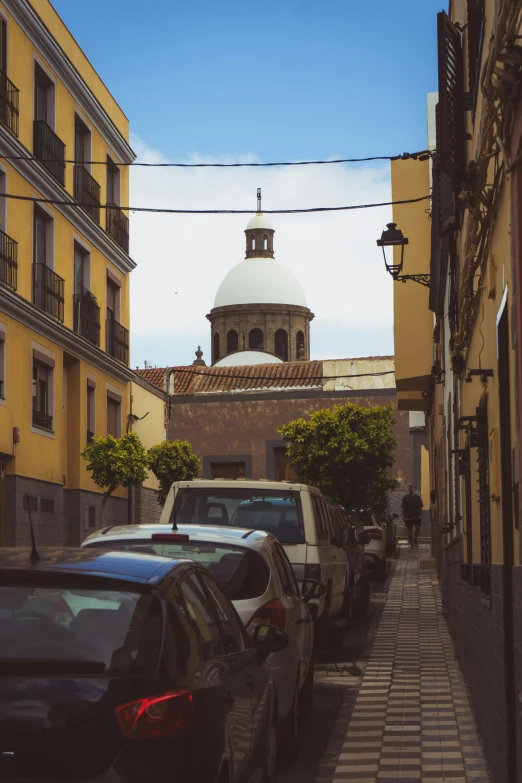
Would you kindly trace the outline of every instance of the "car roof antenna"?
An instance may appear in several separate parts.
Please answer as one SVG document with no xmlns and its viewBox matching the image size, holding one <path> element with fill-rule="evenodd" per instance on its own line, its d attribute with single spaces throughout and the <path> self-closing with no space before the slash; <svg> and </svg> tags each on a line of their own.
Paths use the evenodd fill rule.
<svg viewBox="0 0 522 783">
<path fill-rule="evenodd" d="M 34 529 L 32 519 L 30 500 L 30 496 L 26 494 L 27 504 L 29 515 L 29 521 L 31 540 L 32 547 L 31 550 L 30 561 L 34 563 L 41 559 L 39 555 L 36 547 Z"/>
</svg>

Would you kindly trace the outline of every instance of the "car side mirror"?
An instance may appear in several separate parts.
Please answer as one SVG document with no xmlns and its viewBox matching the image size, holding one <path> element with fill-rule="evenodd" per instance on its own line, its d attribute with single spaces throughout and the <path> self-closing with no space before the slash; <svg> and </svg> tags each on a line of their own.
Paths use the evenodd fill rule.
<svg viewBox="0 0 522 783">
<path fill-rule="evenodd" d="M 359 532 L 358 539 L 358 543 L 361 545 L 365 546 L 369 544 L 371 539 L 370 535 L 365 531 L 364 530 Z"/>
<path fill-rule="evenodd" d="M 270 654 L 283 651 L 289 644 L 289 636 L 283 631 L 272 624 L 262 623 L 256 626 L 252 638 L 252 644 L 258 655 L 260 662 L 270 655 Z"/>
<path fill-rule="evenodd" d="M 301 588 L 301 593 L 303 600 L 307 603 L 312 600 L 318 599 L 322 597 L 326 594 L 326 589 L 321 581 L 310 579 L 304 581 Z"/>
<path fill-rule="evenodd" d="M 342 540 L 342 546 L 352 546 L 357 543 L 355 529 L 351 526 L 344 530 L 343 529 Z"/>
</svg>

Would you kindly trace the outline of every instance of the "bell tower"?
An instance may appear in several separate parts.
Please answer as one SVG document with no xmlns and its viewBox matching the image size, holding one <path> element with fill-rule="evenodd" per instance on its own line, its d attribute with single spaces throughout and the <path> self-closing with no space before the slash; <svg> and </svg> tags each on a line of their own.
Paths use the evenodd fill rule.
<svg viewBox="0 0 522 783">
<path fill-rule="evenodd" d="M 245 231 L 246 241 L 246 258 L 274 258 L 274 235 L 275 231 L 271 228 L 266 227 L 266 222 L 263 218 L 262 211 L 261 188 L 257 188 L 257 210 L 256 217 L 250 221 L 249 225 Z"/>
</svg>

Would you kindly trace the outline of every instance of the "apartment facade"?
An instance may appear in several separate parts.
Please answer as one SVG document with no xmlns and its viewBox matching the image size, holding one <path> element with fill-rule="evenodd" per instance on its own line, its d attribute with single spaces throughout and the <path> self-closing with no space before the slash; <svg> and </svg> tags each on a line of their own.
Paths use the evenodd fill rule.
<svg viewBox="0 0 522 783">
<path fill-rule="evenodd" d="M 433 544 L 450 628 L 470 689 L 494 783 L 522 782 L 522 578 L 520 533 L 520 461 L 522 300 L 522 243 L 520 200 L 522 192 L 522 121 L 520 40 L 522 5 L 514 0 L 452 0 L 448 11 L 437 16 L 439 94 L 429 99 L 431 215 L 414 216 L 412 208 L 398 207 L 393 217 L 406 235 L 408 220 L 421 220 L 421 235 L 405 249 L 419 264 L 430 258 L 430 293 L 413 283 L 397 284 L 395 321 L 405 320 L 398 307 L 398 296 L 412 286 L 411 296 L 425 304 L 420 319 L 422 338 L 396 328 L 396 360 L 420 348 L 411 376 L 424 379 L 421 392 L 414 393 L 410 379 L 408 407 L 423 406 L 428 418 Z M 393 164 L 394 198 L 400 190 L 407 171 Z M 432 327 L 430 340 L 425 335 L 424 323 Z M 409 196 L 416 195 L 409 179 Z"/>
<path fill-rule="evenodd" d="M 49 544 L 79 544 L 83 531 L 95 525 L 102 496 L 88 475 L 80 450 L 95 435 L 121 435 L 127 430 L 129 409 L 129 274 L 135 265 L 129 255 L 128 217 L 119 207 L 128 204 L 128 166 L 135 157 L 128 143 L 129 122 L 48 0 L 1 0 L 0 5 L 0 192 L 17 198 L 0 196 L 0 545 L 26 544 L 29 537 L 28 517 L 31 512 L 39 542 Z M 126 492 L 119 490 L 109 504 L 114 523 L 125 521 L 127 512 Z"/>
</svg>

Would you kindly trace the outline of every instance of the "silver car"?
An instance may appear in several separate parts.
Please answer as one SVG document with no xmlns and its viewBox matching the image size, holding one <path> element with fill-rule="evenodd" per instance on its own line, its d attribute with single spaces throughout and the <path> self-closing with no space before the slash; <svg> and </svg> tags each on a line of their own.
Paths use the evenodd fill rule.
<svg viewBox="0 0 522 783">
<path fill-rule="evenodd" d="M 285 650 L 270 655 L 265 662 L 276 685 L 278 697 L 279 746 L 282 756 L 290 759 L 297 751 L 298 718 L 300 710 L 313 705 L 313 660 L 314 624 L 305 599 L 300 594 L 292 567 L 280 543 L 269 533 L 238 528 L 197 525 L 179 525 L 175 531 L 161 523 L 126 526 L 115 526 L 99 530 L 87 537 L 81 546 L 148 553 L 180 559 L 191 559 L 205 565 L 214 576 L 235 607 L 249 635 L 253 636 L 257 627 L 267 623 L 275 625 L 287 633 L 290 641 Z M 307 599 L 319 597 L 323 588 L 321 584 L 308 581 L 303 586 Z"/>
</svg>

